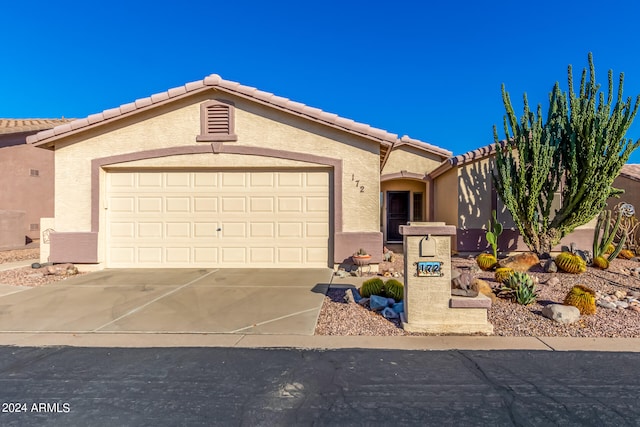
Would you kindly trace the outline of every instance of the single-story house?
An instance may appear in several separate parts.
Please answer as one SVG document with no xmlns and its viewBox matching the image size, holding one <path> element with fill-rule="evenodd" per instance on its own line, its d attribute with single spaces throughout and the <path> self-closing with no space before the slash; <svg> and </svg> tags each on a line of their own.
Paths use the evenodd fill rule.
<svg viewBox="0 0 640 427">
<path fill-rule="evenodd" d="M 54 153 L 40 149 L 26 143 L 27 136 L 70 121 L 69 119 L 0 119 L 0 188 L 0 248 L 20 247 L 26 243 L 39 238 L 40 232 L 40 218 L 52 216 L 54 211 Z"/>
<path fill-rule="evenodd" d="M 50 236 L 50 246 L 40 246 L 49 261 L 81 263 L 109 267 L 333 267 L 344 262 L 361 247 L 372 255 L 371 263 L 381 262 L 385 244 L 402 242 L 397 226 L 416 221 L 442 221 L 459 227 L 454 249 L 469 252 L 486 250 L 484 231 L 493 208 L 499 211 L 499 219 L 508 229 L 510 219 L 491 188 L 492 145 L 454 158 L 450 151 L 404 136 L 397 135 L 212 75 L 203 79 L 29 136 L 28 143 L 55 152 L 55 215 L 43 221 L 44 227 L 55 230 Z M 503 235 L 501 250 L 523 249 L 514 230 Z"/>
</svg>

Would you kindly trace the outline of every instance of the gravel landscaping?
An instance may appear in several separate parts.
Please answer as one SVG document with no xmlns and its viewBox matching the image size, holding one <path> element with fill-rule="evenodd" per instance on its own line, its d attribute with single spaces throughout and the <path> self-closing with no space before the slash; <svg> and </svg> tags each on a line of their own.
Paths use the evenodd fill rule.
<svg viewBox="0 0 640 427">
<path fill-rule="evenodd" d="M 589 267 L 585 273 L 578 275 L 563 273 L 544 273 L 542 267 L 532 269 L 530 275 L 538 280 L 538 301 L 530 306 L 523 306 L 504 299 L 496 299 L 489 311 L 489 321 L 494 325 L 494 335 L 503 336 L 581 337 L 640 337 L 640 312 L 629 309 L 607 309 L 598 307 L 596 314 L 582 316 L 575 324 L 563 325 L 542 316 L 541 311 L 546 304 L 562 303 L 568 291 L 576 284 L 582 284 L 602 293 L 613 294 L 616 290 L 629 291 L 640 291 L 640 279 L 632 276 L 630 270 L 640 266 L 639 262 L 619 259 L 615 259 L 607 272 Z M 325 299 L 316 329 L 317 335 L 375 335 L 379 336 L 402 335 L 419 335 L 405 332 L 397 321 L 391 321 L 358 305 L 344 302 L 345 289 L 330 289 Z M 466 268 L 472 267 L 476 263 L 472 258 L 452 257 L 453 267 Z M 487 281 L 492 287 L 499 285 L 494 281 L 492 272 L 477 271 L 474 276 Z M 556 285 L 547 285 L 547 281 L 555 277 L 561 281 Z"/>
</svg>

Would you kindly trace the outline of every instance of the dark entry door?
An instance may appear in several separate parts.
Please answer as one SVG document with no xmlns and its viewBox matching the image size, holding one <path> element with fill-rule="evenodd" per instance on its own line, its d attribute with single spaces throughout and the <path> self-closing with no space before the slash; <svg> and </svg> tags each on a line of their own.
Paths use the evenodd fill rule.
<svg viewBox="0 0 640 427">
<path fill-rule="evenodd" d="M 387 242 L 402 242 L 403 238 L 399 231 L 399 226 L 408 224 L 409 218 L 409 209 L 410 191 L 389 191 L 387 194 Z"/>
</svg>

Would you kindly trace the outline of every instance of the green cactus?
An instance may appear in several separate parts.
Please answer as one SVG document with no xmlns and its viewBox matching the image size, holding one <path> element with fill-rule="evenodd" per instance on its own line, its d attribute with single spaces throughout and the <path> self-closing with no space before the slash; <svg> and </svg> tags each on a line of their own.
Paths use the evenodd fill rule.
<svg viewBox="0 0 640 427">
<path fill-rule="evenodd" d="M 392 298 L 398 301 L 402 301 L 404 296 L 404 285 L 399 281 L 395 279 L 390 279 L 385 282 L 384 287 L 384 293 L 387 298 Z"/>
<path fill-rule="evenodd" d="M 571 305 L 577 307 L 581 314 L 594 314 L 596 311 L 596 292 L 584 285 L 575 285 L 569 292 L 565 298 L 564 303 L 566 305 Z"/>
<path fill-rule="evenodd" d="M 498 296 L 511 299 L 516 302 L 523 305 L 528 305 L 534 303 L 537 298 L 537 292 L 532 278 L 527 273 L 519 272 L 514 272 L 499 290 Z"/>
<path fill-rule="evenodd" d="M 600 213 L 598 219 L 597 224 L 594 230 L 593 251 L 593 256 L 594 260 L 599 257 L 603 256 L 608 253 L 611 245 L 613 245 L 613 241 L 619 228 L 622 218 L 622 211 L 618 212 L 617 218 L 612 230 L 610 230 L 611 220 L 611 210 L 605 210 Z M 616 258 L 623 248 L 626 241 L 626 235 L 623 235 L 617 245 L 614 246 L 614 250 L 609 252 L 607 259 L 609 262 Z"/>
<path fill-rule="evenodd" d="M 488 228 L 485 236 L 487 241 L 491 246 L 493 251 L 493 256 L 497 259 L 497 244 L 499 235 L 503 233 L 503 227 L 497 220 L 497 215 L 496 210 L 492 210 L 492 217 L 493 221 L 490 220 L 488 224 Z"/>
<path fill-rule="evenodd" d="M 384 283 L 380 278 L 375 277 L 364 281 L 362 284 L 359 292 L 361 296 L 367 298 L 373 295 L 381 295 L 383 291 Z"/>
</svg>

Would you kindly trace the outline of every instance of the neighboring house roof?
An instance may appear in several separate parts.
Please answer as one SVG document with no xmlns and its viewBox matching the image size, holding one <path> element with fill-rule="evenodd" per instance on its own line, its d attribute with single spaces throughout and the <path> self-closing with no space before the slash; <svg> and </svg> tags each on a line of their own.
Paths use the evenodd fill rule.
<svg viewBox="0 0 640 427">
<path fill-rule="evenodd" d="M 231 81 L 225 80 L 215 73 L 201 80 L 188 83 L 183 86 L 178 87 L 111 109 L 40 132 L 27 138 L 27 142 L 40 146 L 48 148 L 52 147 L 56 140 L 78 132 L 140 112 L 185 97 L 209 90 L 212 88 L 263 104 L 335 128 L 357 135 L 378 141 L 381 145 L 381 167 L 382 167 L 390 149 L 395 143 L 406 143 L 416 146 L 444 157 L 452 155 L 449 151 L 406 137 L 399 139 L 397 135 L 353 120 L 344 118 L 298 102 Z"/>
<path fill-rule="evenodd" d="M 622 168 L 620 173 L 620 177 L 621 176 L 637 181 L 640 181 L 640 164 L 625 164 Z"/>
<path fill-rule="evenodd" d="M 58 125 L 64 124 L 72 121 L 75 119 L 67 119 L 63 118 L 59 119 L 4 119 L 0 118 L 0 134 L 23 133 L 23 132 L 38 131 L 50 129 Z"/>
<path fill-rule="evenodd" d="M 496 142 L 476 149 L 460 155 L 452 157 L 446 160 L 428 175 L 433 179 L 434 179 L 451 169 L 455 167 L 460 166 L 480 160 L 493 156 L 496 151 Z M 499 142 L 503 143 L 504 141 Z"/>
</svg>

